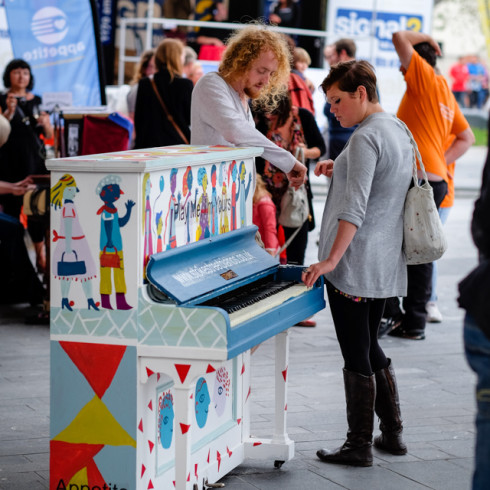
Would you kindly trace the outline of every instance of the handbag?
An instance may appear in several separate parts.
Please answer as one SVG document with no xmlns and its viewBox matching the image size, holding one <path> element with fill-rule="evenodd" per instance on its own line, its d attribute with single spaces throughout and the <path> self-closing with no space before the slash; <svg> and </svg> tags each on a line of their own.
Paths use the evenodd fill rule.
<svg viewBox="0 0 490 490">
<path fill-rule="evenodd" d="M 37 218 L 46 217 L 49 215 L 49 205 L 50 201 L 49 188 L 50 187 L 39 185 L 34 189 L 26 192 L 23 197 L 23 211 L 26 216 L 37 217 Z"/>
<path fill-rule="evenodd" d="M 296 190 L 291 186 L 289 186 L 281 199 L 280 208 L 280 213 L 278 219 L 279 224 L 286 227 L 293 228 L 300 228 L 309 217 L 309 208 L 307 190 L 304 183 Z M 302 148 L 298 146 L 295 157 L 298 158 L 299 153 L 301 153 L 303 165 L 304 163 L 304 152 Z"/>
<path fill-rule="evenodd" d="M 175 121 L 173 117 L 169 112 L 159 92 L 153 77 L 149 77 L 155 94 L 161 105 L 164 112 L 166 116 L 169 121 L 173 126 L 185 144 L 190 144 L 187 138 Z"/>
<path fill-rule="evenodd" d="M 82 275 L 86 273 L 86 266 L 85 261 L 79 261 L 78 259 L 77 252 L 73 251 L 76 260 L 74 261 L 65 262 L 64 259 L 65 252 L 63 252 L 61 257 L 61 261 L 58 262 L 57 266 L 57 270 L 58 276 L 63 276 Z"/>
<path fill-rule="evenodd" d="M 107 253 L 106 251 L 106 247 L 104 247 L 101 255 L 100 256 L 100 263 L 101 267 L 116 268 L 120 268 L 120 258 L 118 254 L 117 250 L 114 246 L 115 252 L 116 253 Z"/>
<path fill-rule="evenodd" d="M 410 131 L 405 127 L 410 137 L 413 149 L 413 166 L 412 170 L 413 186 L 408 190 L 404 206 L 404 224 L 403 247 L 408 266 L 433 262 L 441 257 L 447 249 L 447 241 L 433 196 L 433 190 L 428 181 L 424 166 L 416 143 Z M 422 185 L 420 185 L 417 175 L 417 158 L 423 175 Z"/>
</svg>

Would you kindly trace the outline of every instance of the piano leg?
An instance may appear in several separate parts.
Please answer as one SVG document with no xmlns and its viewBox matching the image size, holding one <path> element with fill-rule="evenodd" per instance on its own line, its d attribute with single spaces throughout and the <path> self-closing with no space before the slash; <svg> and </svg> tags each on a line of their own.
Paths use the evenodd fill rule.
<svg viewBox="0 0 490 490">
<path fill-rule="evenodd" d="M 187 486 L 187 478 L 190 470 L 191 462 L 191 456 L 190 429 L 192 418 L 192 411 L 193 405 L 191 401 L 192 389 L 186 385 L 179 385 L 177 382 L 174 388 L 175 404 L 176 410 L 179 414 L 178 421 L 176 418 L 175 437 L 175 490 L 185 490 Z"/>
<path fill-rule="evenodd" d="M 287 399 L 289 348 L 289 329 L 288 329 L 276 335 L 275 340 L 275 431 L 273 436 L 272 443 L 276 444 L 286 444 L 290 441 L 286 431 L 287 413 Z"/>
</svg>

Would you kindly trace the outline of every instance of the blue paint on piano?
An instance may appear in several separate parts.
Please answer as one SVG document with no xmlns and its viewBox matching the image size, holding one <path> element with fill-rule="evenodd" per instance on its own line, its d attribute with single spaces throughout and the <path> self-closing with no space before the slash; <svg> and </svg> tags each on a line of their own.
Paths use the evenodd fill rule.
<svg viewBox="0 0 490 490">
<path fill-rule="evenodd" d="M 209 309 L 220 314 L 226 323 L 227 358 L 230 359 L 318 312 L 325 307 L 322 276 L 310 290 L 301 283 L 302 266 L 282 266 L 255 241 L 257 227 L 252 225 L 171 250 L 152 255 L 146 271 L 149 282 L 149 297 L 171 303 L 181 308 Z"/>
</svg>

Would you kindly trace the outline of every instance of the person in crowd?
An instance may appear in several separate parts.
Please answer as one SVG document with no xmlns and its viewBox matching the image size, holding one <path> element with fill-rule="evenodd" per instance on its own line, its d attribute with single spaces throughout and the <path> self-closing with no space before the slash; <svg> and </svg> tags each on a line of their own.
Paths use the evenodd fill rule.
<svg viewBox="0 0 490 490">
<path fill-rule="evenodd" d="M 311 57 L 305 49 L 297 46 L 294 50 L 293 64 L 293 68 L 294 72 L 298 74 L 306 83 L 311 93 L 313 94 L 315 90 L 315 85 L 311 80 L 306 77 L 305 73 L 308 68 L 311 64 Z"/>
<path fill-rule="evenodd" d="M 176 124 L 188 141 L 190 137 L 190 113 L 193 85 L 191 81 L 182 77 L 182 69 L 184 57 L 184 45 L 177 39 L 164 39 L 157 48 L 155 55 L 155 62 L 157 70 L 154 76 L 141 79 L 139 83 L 136 102 L 135 119 L 135 129 L 136 135 L 135 148 L 145 148 L 180 144 L 184 144 L 184 141 L 171 120 Z M 157 92 L 165 105 L 165 110 L 158 97 Z"/>
<path fill-rule="evenodd" d="M 135 68 L 134 75 L 130 83 L 131 87 L 127 95 L 128 116 L 134 121 L 137 94 L 139 82 L 142 78 L 148 77 L 154 74 L 156 70 L 155 61 L 154 57 L 155 53 L 155 49 L 150 49 L 143 52 L 138 63 Z"/>
<path fill-rule="evenodd" d="M 226 3 L 222 0 L 197 0 L 195 10 L 195 21 L 206 21 L 210 23 L 210 27 L 197 27 L 193 35 L 195 42 L 196 50 L 198 53 L 198 59 L 204 60 L 219 61 L 225 48 L 225 41 L 229 34 L 229 30 L 213 27 L 211 22 L 226 22 L 228 19 L 228 9 Z"/>
<path fill-rule="evenodd" d="M 162 5 L 163 11 L 163 17 L 169 19 L 179 19 L 190 20 L 193 10 L 191 0 L 165 0 Z M 177 38 L 185 43 L 187 35 L 187 27 L 177 25 L 165 30 L 165 37 L 170 38 Z"/>
<path fill-rule="evenodd" d="M 458 159 L 474 143 L 474 136 L 443 76 L 436 69 L 436 57 L 441 54 L 439 44 L 428 34 L 412 31 L 400 31 L 393 34 L 393 43 L 401 63 L 401 67 L 407 86 L 397 114 L 400 119 L 405 122 L 412 133 L 420 151 L 429 182 L 433 190 L 435 203 L 438 209 L 447 193 L 448 164 Z M 403 299 L 403 314 L 401 323 L 387 334 L 413 340 L 421 340 L 425 338 L 425 329 L 427 318 L 426 306 L 430 299 L 432 286 L 432 263 L 408 266 L 408 284 L 407 295 Z M 446 144 L 452 134 L 455 139 L 447 149 Z"/>
<path fill-rule="evenodd" d="M 393 363 L 384 353 L 378 342 L 377 334 L 386 298 L 405 295 L 407 286 L 406 262 L 402 247 L 404 198 L 410 186 L 412 170 L 412 147 L 409 131 L 395 116 L 385 113 L 378 101 L 375 72 L 368 62 L 351 60 L 334 65 L 321 86 L 338 121 L 345 127 L 358 126 L 337 159 L 318 162 L 314 173 L 332 178 L 323 214 L 318 255 L 320 262 L 310 265 L 301 276 L 306 286 L 311 286 L 322 274 L 325 278 L 330 309 L 344 362 L 343 372 L 347 407 L 348 437 L 341 447 L 332 451 L 321 449 L 316 454 L 324 462 L 367 467 L 373 465 L 372 444 L 374 413 L 379 417 L 381 434 L 374 439 L 374 446 L 395 455 L 405 454 L 408 450 L 402 439 L 402 420 Z"/>
<path fill-rule="evenodd" d="M 464 56 L 459 56 L 457 62 L 450 67 L 449 75 L 452 81 L 451 90 L 456 100 L 461 107 L 465 108 L 469 107 L 468 87 L 469 75 L 468 67 L 467 67 Z"/>
<path fill-rule="evenodd" d="M 197 54 L 195 50 L 191 47 L 189 46 L 185 46 L 184 49 L 184 60 L 182 72 L 184 77 L 189 78 L 190 73 L 192 72 L 194 63 L 197 61 Z"/>
<path fill-rule="evenodd" d="M 49 114 L 41 110 L 41 98 L 33 93 L 34 79 L 30 65 L 24 59 L 14 59 L 8 63 L 3 74 L 3 81 L 6 91 L 0 95 L 0 107 L 5 117 L 10 121 L 11 131 L 7 141 L 0 150 L 0 179 L 9 182 L 19 182 L 31 175 L 49 174 L 45 166 L 46 150 L 43 138 L 53 138 L 53 127 L 50 120 Z M 44 273 L 46 264 L 46 252 L 45 245 L 46 223 L 28 216 L 28 232 L 33 242 L 36 254 L 36 265 L 39 271 Z M 10 194 L 5 194 L 0 201 L 5 213 L 15 218 L 19 218 L 23 201 L 22 196 Z"/>
<path fill-rule="evenodd" d="M 296 28 L 300 27 L 301 23 L 301 9 L 298 1 L 292 0 L 278 0 L 277 3 L 272 5 L 270 14 L 269 15 L 269 22 L 283 28 L 285 27 Z"/>
<path fill-rule="evenodd" d="M 28 302 L 33 305 L 41 304 L 46 293 L 30 259 L 24 239 L 25 230 L 18 219 L 0 212 L 0 265 L 2 272 L 2 279 L 0 283 L 0 304 L 8 304 Z M 26 192 L 34 187 L 29 177 L 22 181 L 14 183 L 0 181 L 0 195 L 6 195 L 23 196 Z M 9 121 L 0 113 L 0 147 L 4 145 L 8 138 L 11 130 Z"/>
<path fill-rule="evenodd" d="M 485 91 L 483 87 L 483 84 L 487 76 L 486 69 L 477 55 L 468 56 L 467 66 L 469 77 L 467 86 L 468 87 L 470 102 L 470 107 L 481 109 L 485 102 Z"/>
<path fill-rule="evenodd" d="M 258 227 L 261 239 L 267 252 L 274 256 L 279 252 L 279 242 L 277 230 L 276 207 L 272 199 L 272 195 L 268 190 L 260 174 L 256 174 L 256 185 L 253 200 L 253 223 Z"/>
<path fill-rule="evenodd" d="M 328 159 L 335 160 L 342 150 L 353 132 L 357 128 L 353 127 L 343 127 L 337 120 L 331 111 L 329 102 L 327 101 L 324 107 L 324 113 L 328 122 Z M 331 68 L 339 62 L 344 62 L 354 60 L 356 55 L 356 45 L 354 41 L 343 37 L 325 48 L 324 53 L 325 59 Z"/>
<path fill-rule="evenodd" d="M 250 25 L 235 32 L 228 41 L 226 50 L 217 72 L 208 73 L 199 80 L 192 94 L 191 117 L 191 144 L 239 146 L 256 146 L 265 148 L 262 156 L 285 173 L 293 187 L 297 188 L 304 182 L 307 168 L 289 152 L 281 148 L 268 139 L 256 129 L 249 102 L 262 106 L 269 101 L 273 105 L 266 109 L 272 110 L 287 85 L 290 70 L 289 51 L 283 36 L 260 25 Z"/>
<path fill-rule="evenodd" d="M 193 83 L 195 87 L 197 82 L 204 74 L 203 68 L 201 63 L 197 61 L 193 64 L 193 65 L 188 77 Z"/>
<path fill-rule="evenodd" d="M 481 191 L 479 197 L 475 203 L 471 226 L 472 237 L 479 253 L 479 266 L 470 276 L 460 283 L 459 289 L 461 294 L 459 298 L 459 305 L 467 311 L 464 320 L 464 343 L 466 359 L 477 376 L 476 393 L 476 443 L 474 453 L 474 470 L 472 484 L 472 490 L 485 490 L 490 488 L 490 468 L 488 464 L 490 457 L 490 440 L 489 436 L 490 418 L 490 400 L 488 396 L 490 389 L 490 318 L 488 314 L 488 299 L 490 295 L 490 222 L 489 218 L 490 214 L 490 145 L 483 171 Z"/>
<path fill-rule="evenodd" d="M 294 155 L 304 154 L 304 159 L 307 164 L 319 158 L 325 151 L 325 143 L 313 115 L 306 109 L 293 106 L 289 94 L 285 92 L 274 110 L 269 113 L 259 112 L 257 125 L 266 135 L 274 143 Z M 307 244 L 308 234 L 311 225 L 308 219 L 297 233 L 296 228 L 283 227 L 286 241 L 296 232 L 296 235 L 286 249 L 287 263 L 299 265 L 303 264 Z M 276 206 L 277 215 L 280 215 L 281 200 L 288 187 L 288 178 L 283 172 L 272 165 L 266 160 L 263 169 L 259 169 Z M 313 216 L 312 202 L 310 202 L 309 216 Z M 307 190 L 311 196 L 311 190 L 307 180 Z"/>
</svg>

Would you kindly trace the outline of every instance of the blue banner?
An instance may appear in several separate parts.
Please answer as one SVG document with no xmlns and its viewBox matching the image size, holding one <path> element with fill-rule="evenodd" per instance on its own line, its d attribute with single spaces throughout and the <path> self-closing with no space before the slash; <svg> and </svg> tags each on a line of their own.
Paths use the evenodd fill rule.
<svg viewBox="0 0 490 490">
<path fill-rule="evenodd" d="M 35 78 L 34 93 L 41 95 L 45 92 L 72 92 L 74 106 L 98 106 L 106 100 L 101 93 L 101 85 L 99 77 L 99 65 L 91 0 L 9 0 L 5 6 L 14 57 L 23 59 L 30 64 Z"/>
</svg>

